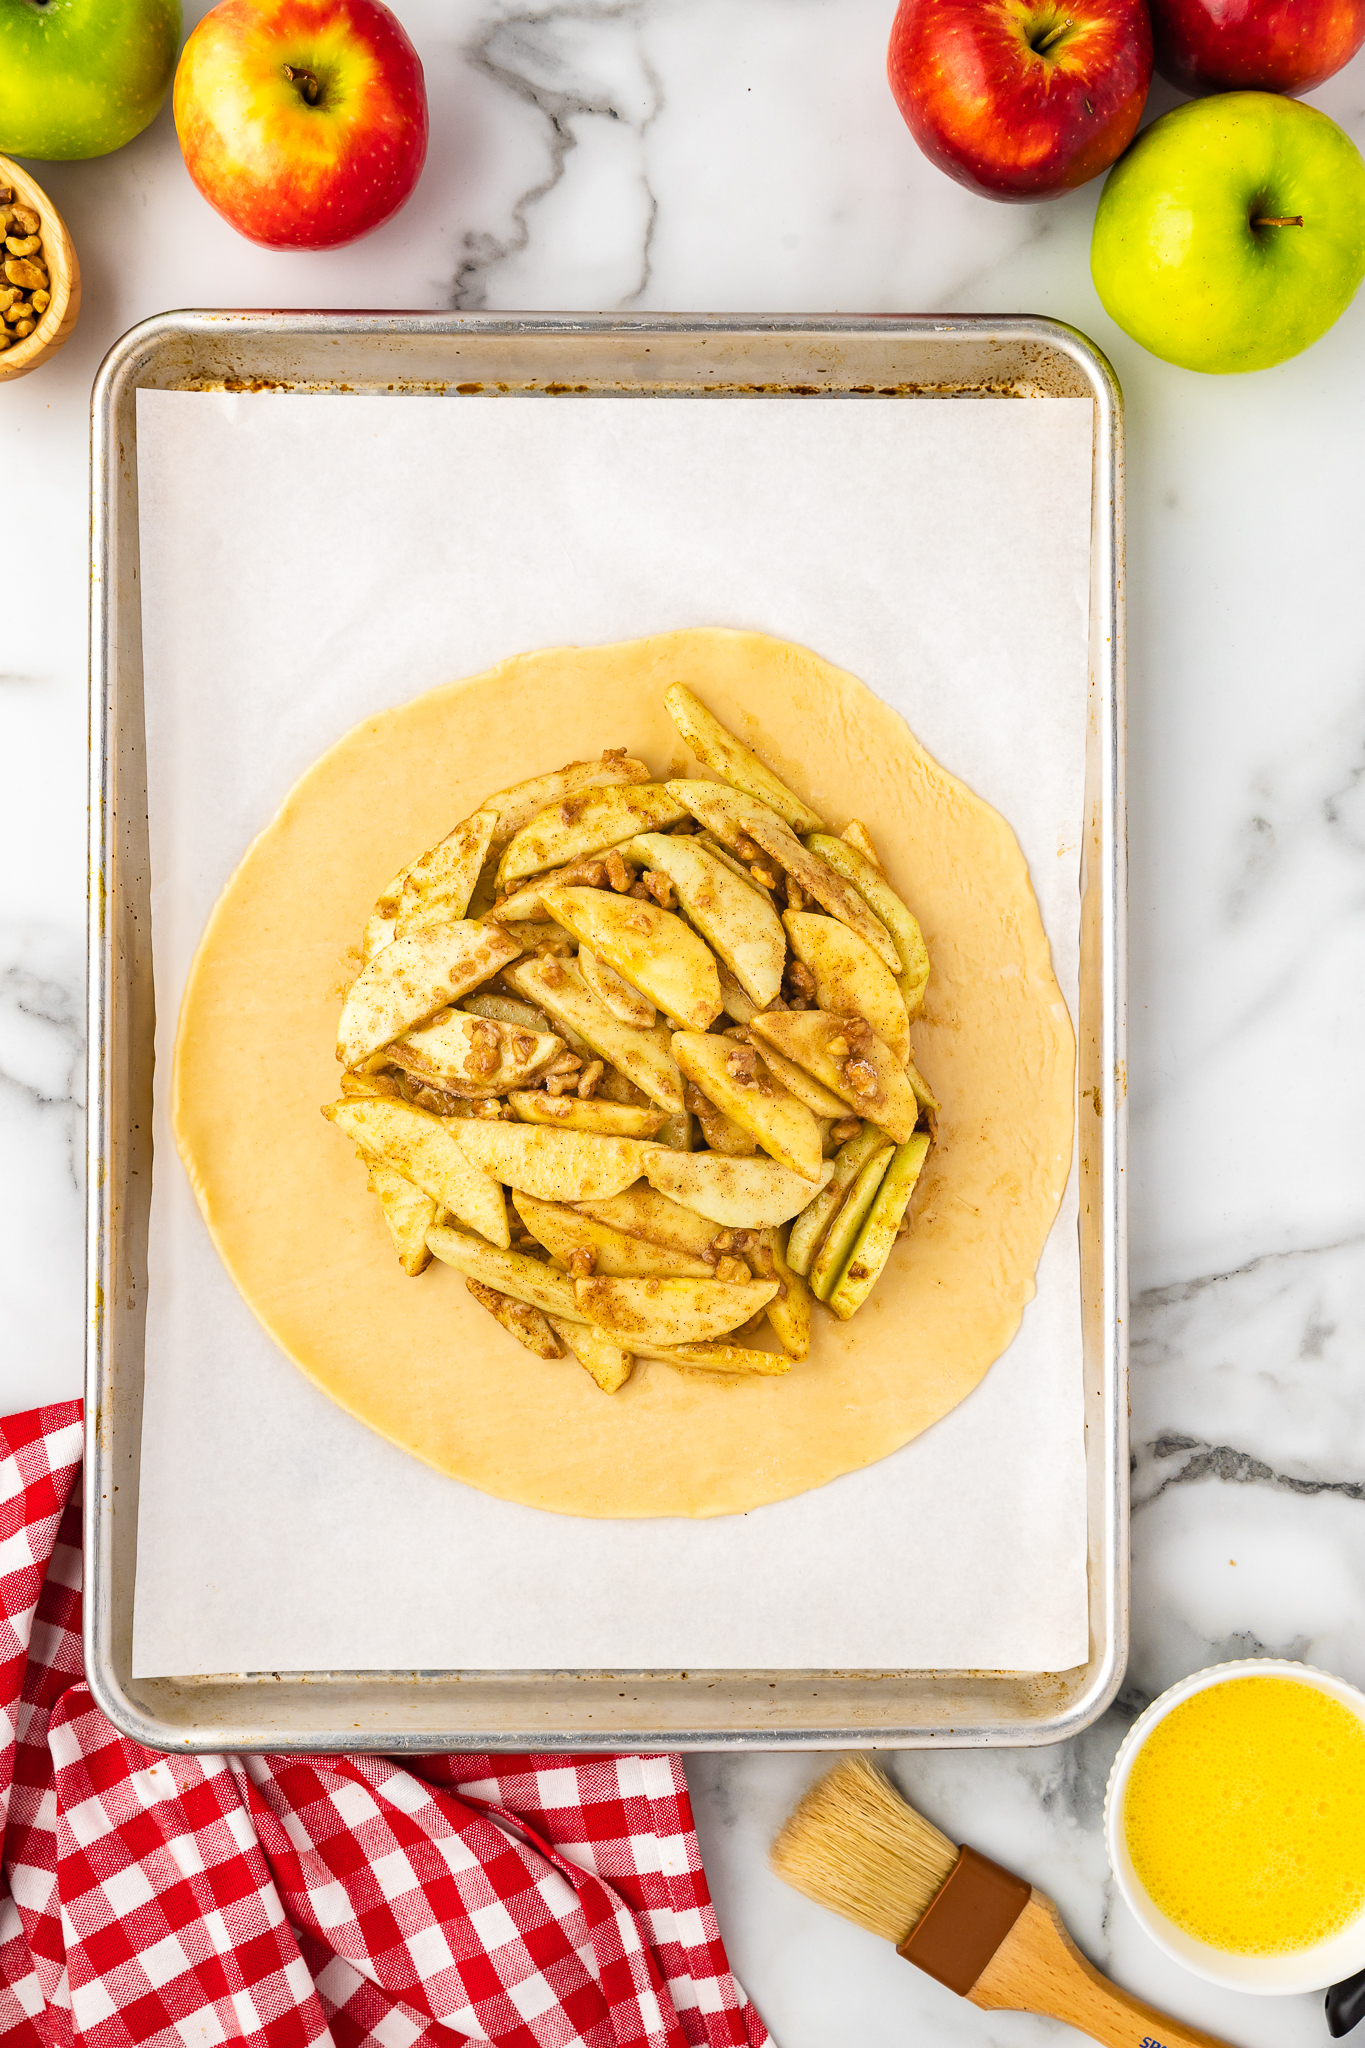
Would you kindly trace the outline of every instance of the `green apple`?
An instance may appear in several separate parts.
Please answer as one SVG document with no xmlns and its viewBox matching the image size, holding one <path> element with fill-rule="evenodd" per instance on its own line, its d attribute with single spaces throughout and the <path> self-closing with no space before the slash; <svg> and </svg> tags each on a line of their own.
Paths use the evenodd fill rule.
<svg viewBox="0 0 1365 2048">
<path fill-rule="evenodd" d="M 44 160 L 89 158 L 114 151 L 142 131 L 159 111 L 173 75 L 181 31 L 181 0 L 0 0 L 0 153 Z"/>
<path fill-rule="evenodd" d="M 1109 174 L 1098 206 L 1091 248 L 1092 277 L 1104 308 L 1127 333 L 1160 358 L 1189 369 L 1214 373 L 1245 372 L 1278 364 L 1317 341 L 1347 307 L 1365 275 L 1365 162 L 1348 136 L 1323 113 L 1275 93 L 1237 92 L 1190 102 L 1161 117 L 1142 133 Z"/>
</svg>

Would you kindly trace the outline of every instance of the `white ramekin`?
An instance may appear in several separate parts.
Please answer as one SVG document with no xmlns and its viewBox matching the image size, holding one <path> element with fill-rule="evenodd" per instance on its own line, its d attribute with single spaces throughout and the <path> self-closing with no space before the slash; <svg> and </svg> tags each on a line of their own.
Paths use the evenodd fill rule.
<svg viewBox="0 0 1365 2048">
<path fill-rule="evenodd" d="M 1122 1818 L 1124 1797 L 1134 1761 L 1150 1733 L 1172 1710 L 1197 1693 L 1245 1676 L 1277 1676 L 1297 1681 L 1341 1701 L 1365 1726 L 1365 1695 L 1337 1677 L 1288 1660 L 1266 1658 L 1230 1662 L 1198 1671 L 1164 1692 L 1136 1721 L 1116 1755 L 1106 1789 L 1104 1821 L 1108 1862 L 1122 1896 L 1139 1923 L 1160 1948 L 1195 1974 L 1230 1989 L 1268 1994 L 1296 1994 L 1324 1988 L 1365 1968 L 1365 1909 L 1333 1938 L 1309 1948 L 1278 1955 L 1240 1955 L 1210 1946 L 1185 1933 L 1154 1905 L 1139 1881 L 1128 1852 Z"/>
</svg>

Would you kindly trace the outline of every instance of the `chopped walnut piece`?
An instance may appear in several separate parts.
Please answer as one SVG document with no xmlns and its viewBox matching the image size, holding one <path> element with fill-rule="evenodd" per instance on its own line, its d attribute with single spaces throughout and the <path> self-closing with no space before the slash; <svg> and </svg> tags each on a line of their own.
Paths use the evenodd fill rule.
<svg viewBox="0 0 1365 2048">
<path fill-rule="evenodd" d="M 800 912 L 804 907 L 806 899 L 804 892 L 795 877 L 789 873 L 786 877 L 786 896 L 787 908 L 793 912 Z"/>
<path fill-rule="evenodd" d="M 855 1095 L 870 1101 L 881 1099 L 881 1090 L 875 1068 L 867 1058 L 854 1054 L 845 1061 L 843 1072 L 845 1082 Z"/>
<path fill-rule="evenodd" d="M 786 1300 L 788 1293 L 787 1283 L 778 1275 L 771 1246 L 759 1242 L 747 1252 L 749 1270 L 755 1278 L 767 1281 L 776 1281 L 778 1286 L 777 1301 Z"/>
<path fill-rule="evenodd" d="M 736 1044 L 725 1056 L 726 1070 L 733 1079 L 743 1087 L 756 1087 L 760 1080 L 758 1055 L 752 1046 L 747 1044 Z"/>
<path fill-rule="evenodd" d="M 664 872 L 651 869 L 646 871 L 642 878 L 644 889 L 662 909 L 670 910 L 674 907 L 676 900 L 670 878 Z"/>
<path fill-rule="evenodd" d="M 836 1145 L 842 1145 L 857 1135 L 861 1127 L 861 1119 L 854 1117 L 846 1117 L 838 1120 L 831 1126 L 829 1136 Z"/>
<path fill-rule="evenodd" d="M 596 1268 L 596 1255 L 590 1247 L 584 1246 L 575 1249 L 569 1254 L 567 1265 L 570 1275 L 575 1279 L 586 1279 L 594 1277 Z"/>
<path fill-rule="evenodd" d="M 552 988 L 560 986 L 567 978 L 566 972 L 557 953 L 551 948 L 538 945 L 536 952 L 542 963 L 542 977 L 546 985 Z"/>
<path fill-rule="evenodd" d="M 625 893 L 630 890 L 635 878 L 635 871 L 627 863 L 619 851 L 614 849 L 605 856 L 604 865 L 606 875 L 612 889 L 618 893 Z"/>
<path fill-rule="evenodd" d="M 501 1062 L 499 1035 L 494 1025 L 486 1019 L 477 1019 L 471 1029 L 469 1050 L 466 1062 L 468 1072 L 473 1078 L 486 1079 L 496 1072 Z"/>
<path fill-rule="evenodd" d="M 26 236 L 37 236 L 40 230 L 41 222 L 38 212 L 22 203 L 15 203 L 12 208 L 10 219 L 14 230 Z"/>
<path fill-rule="evenodd" d="M 601 760 L 605 763 L 609 764 L 618 762 L 626 758 L 626 747 L 622 747 L 602 749 Z"/>
<path fill-rule="evenodd" d="M 605 1063 L 599 1059 L 592 1062 L 584 1068 L 578 1080 L 576 1091 L 578 1096 L 585 1100 L 591 1098 L 605 1071 Z"/>
<path fill-rule="evenodd" d="M 828 1041 L 826 1049 L 832 1058 L 839 1059 L 844 1059 L 850 1054 L 851 1048 L 847 1037 L 843 1035 L 837 1035 Z"/>
<path fill-rule="evenodd" d="M 636 879 L 627 892 L 631 898 L 643 901 L 654 901 L 651 892 L 644 881 Z"/>
<path fill-rule="evenodd" d="M 787 969 L 786 978 L 791 988 L 801 997 L 812 998 L 816 993 L 816 982 L 814 974 L 804 963 L 798 960 L 792 960 Z"/>
<path fill-rule="evenodd" d="M 512 1038 L 511 1047 L 514 1055 L 518 1061 L 524 1062 L 529 1059 L 534 1049 L 535 1041 L 533 1037 L 526 1033 L 516 1032 Z"/>
<path fill-rule="evenodd" d="M 719 1258 L 715 1270 L 716 1278 L 724 1283 L 737 1284 L 748 1281 L 751 1276 L 747 1264 L 739 1258 L 729 1255 L 724 1255 Z"/>
</svg>

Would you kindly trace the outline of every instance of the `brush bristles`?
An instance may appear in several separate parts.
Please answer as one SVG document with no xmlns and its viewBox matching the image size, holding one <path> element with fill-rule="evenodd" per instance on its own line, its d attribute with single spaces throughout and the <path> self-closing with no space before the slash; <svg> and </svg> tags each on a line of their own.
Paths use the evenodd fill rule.
<svg viewBox="0 0 1365 2048">
<path fill-rule="evenodd" d="M 901 1798 L 890 1782 L 863 1757 L 841 1763 L 810 1790 L 786 1822 L 771 1850 L 769 1863 L 778 1876 L 816 1902 L 898 1946 L 911 1933 L 951 1871 L 959 1854 L 952 1842 Z"/>
</svg>

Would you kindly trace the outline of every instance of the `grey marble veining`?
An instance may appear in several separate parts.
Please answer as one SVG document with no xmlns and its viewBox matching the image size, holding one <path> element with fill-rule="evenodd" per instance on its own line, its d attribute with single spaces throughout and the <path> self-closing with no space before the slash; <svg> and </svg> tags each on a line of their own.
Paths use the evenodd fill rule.
<svg viewBox="0 0 1365 2048">
<path fill-rule="evenodd" d="M 0 393 L 0 463 L 11 530 L 25 542 L 22 604 L 7 591 L 0 692 L 0 1400 L 7 1409 L 77 1391 L 81 1342 L 80 1077 L 85 804 L 86 421 L 90 381 L 105 348 L 139 317 L 176 305 L 1036 311 L 1073 321 L 1111 354 L 1126 392 L 1128 424 L 1132 1029 L 1133 1659 L 1119 1704 L 1089 1733 L 1059 1749 L 892 1757 L 897 1782 L 935 1819 L 1050 1889 L 1093 1959 L 1154 2001 L 1244 2048 L 1324 2042 L 1320 2003 L 1223 1994 L 1164 1962 L 1112 1895 L 1098 1825 L 1107 1768 L 1131 1716 L 1181 1673 L 1229 1655 L 1296 1655 L 1365 1684 L 1364 1073 L 1357 1043 L 1365 960 L 1365 617 L 1360 604 L 1359 479 L 1365 439 L 1365 307 L 1356 306 L 1309 356 L 1253 379 L 1196 379 L 1147 359 L 1104 318 L 1087 275 L 1094 186 L 1047 207 L 993 207 L 935 174 L 907 138 L 882 79 L 890 0 L 397 0 L 423 55 L 436 116 L 427 171 L 413 203 L 382 235 L 327 257 L 255 251 L 202 205 L 180 162 L 168 113 L 115 158 L 38 169 L 80 248 L 86 302 L 75 338 L 55 364 Z M 692 1758 L 689 1768 L 709 1872 L 736 1967 L 785 2048 L 1052 2043 L 1066 2031 L 1040 2019 L 978 2013 L 778 1885 L 765 1868 L 766 1842 L 823 1759 L 754 1755 Z M 1365 141 L 1361 59 L 1312 98 Z"/>
</svg>

